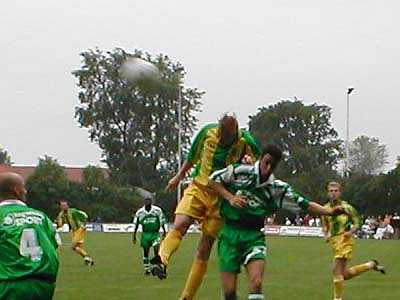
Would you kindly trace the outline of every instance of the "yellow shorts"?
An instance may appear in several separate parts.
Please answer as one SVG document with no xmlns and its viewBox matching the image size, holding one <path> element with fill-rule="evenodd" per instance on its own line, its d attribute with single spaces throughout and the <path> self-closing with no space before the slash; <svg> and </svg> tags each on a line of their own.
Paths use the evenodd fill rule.
<svg viewBox="0 0 400 300">
<path fill-rule="evenodd" d="M 86 228 L 82 227 L 81 227 L 73 231 L 72 232 L 72 243 L 75 244 L 83 244 L 86 232 Z"/>
<path fill-rule="evenodd" d="M 201 231 L 205 234 L 216 238 L 223 224 L 223 222 L 219 213 L 219 203 L 218 196 L 207 188 L 195 183 L 191 183 L 184 192 L 184 194 L 175 211 L 175 214 L 189 216 L 201 222 Z"/>
<path fill-rule="evenodd" d="M 334 255 L 334 259 L 339 258 L 351 259 L 354 245 L 354 241 L 352 237 L 347 238 L 342 234 L 339 235 L 331 237 L 330 241 Z"/>
</svg>

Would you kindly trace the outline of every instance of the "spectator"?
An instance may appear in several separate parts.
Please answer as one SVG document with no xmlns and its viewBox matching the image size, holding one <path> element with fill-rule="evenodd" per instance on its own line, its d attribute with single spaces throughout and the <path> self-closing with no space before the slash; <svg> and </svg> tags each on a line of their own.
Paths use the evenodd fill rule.
<svg viewBox="0 0 400 300">
<path fill-rule="evenodd" d="M 392 226 L 394 229 L 394 239 L 400 239 L 400 217 L 396 211 L 393 215 L 392 222 Z"/>
</svg>

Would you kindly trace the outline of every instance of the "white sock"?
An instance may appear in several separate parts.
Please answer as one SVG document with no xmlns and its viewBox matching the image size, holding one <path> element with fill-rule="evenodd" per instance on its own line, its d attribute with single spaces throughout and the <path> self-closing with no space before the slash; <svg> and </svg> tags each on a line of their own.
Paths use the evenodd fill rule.
<svg viewBox="0 0 400 300">
<path fill-rule="evenodd" d="M 265 299 L 263 294 L 249 294 L 248 297 L 249 300 L 261 300 Z"/>
</svg>

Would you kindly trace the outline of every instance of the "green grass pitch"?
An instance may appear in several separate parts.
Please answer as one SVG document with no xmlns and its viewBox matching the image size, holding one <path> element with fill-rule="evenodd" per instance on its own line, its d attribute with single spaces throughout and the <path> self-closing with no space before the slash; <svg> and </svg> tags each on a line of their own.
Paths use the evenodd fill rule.
<svg viewBox="0 0 400 300">
<path fill-rule="evenodd" d="M 61 263 L 54 300 L 126 300 L 173 300 L 178 298 L 191 264 L 199 235 L 193 234 L 187 235 L 170 265 L 168 278 L 164 282 L 152 277 L 144 277 L 142 267 L 142 251 L 138 245 L 132 246 L 130 234 L 106 233 L 88 233 L 86 247 L 94 257 L 96 264 L 92 268 L 84 266 L 82 260 L 69 249 L 71 235 L 67 234 L 62 235 L 64 244 L 59 250 Z M 277 237 L 267 237 L 268 247 L 268 257 L 264 287 L 267 299 L 284 300 L 288 299 L 299 300 L 319 300 L 332 299 L 332 280 L 330 272 L 331 251 L 329 247 L 320 239 L 313 238 Z M 383 241 L 363 240 L 356 243 L 354 263 L 359 263 L 370 258 L 376 258 L 386 265 L 388 274 L 383 276 L 376 272 L 370 272 L 350 281 L 346 282 L 345 300 L 400 300 L 400 241 Z M 203 300 L 221 299 L 221 293 L 216 254 L 214 249 L 206 277 L 196 299 Z M 247 280 L 245 272 L 240 275 L 239 288 L 240 299 L 246 299 L 247 291 Z"/>
</svg>

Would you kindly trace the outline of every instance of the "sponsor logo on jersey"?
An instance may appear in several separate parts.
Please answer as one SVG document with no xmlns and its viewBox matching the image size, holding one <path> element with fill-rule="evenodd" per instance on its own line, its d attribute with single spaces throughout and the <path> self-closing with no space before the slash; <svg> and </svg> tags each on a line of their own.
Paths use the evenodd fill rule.
<svg viewBox="0 0 400 300">
<path fill-rule="evenodd" d="M 42 214 L 33 212 L 20 212 L 18 213 L 11 213 L 7 214 L 3 220 L 2 224 L 6 226 L 22 226 L 28 224 L 42 224 L 43 222 L 44 217 Z"/>
</svg>

